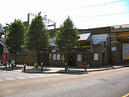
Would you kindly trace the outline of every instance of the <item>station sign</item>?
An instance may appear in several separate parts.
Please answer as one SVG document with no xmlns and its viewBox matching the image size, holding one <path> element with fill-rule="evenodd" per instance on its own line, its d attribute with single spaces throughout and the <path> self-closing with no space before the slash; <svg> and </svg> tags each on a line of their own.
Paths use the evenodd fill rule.
<svg viewBox="0 0 129 97">
<path fill-rule="evenodd" d="M 112 32 L 120 32 L 129 31 L 129 24 L 124 24 L 126 25 L 120 25 L 112 26 L 111 29 Z"/>
</svg>

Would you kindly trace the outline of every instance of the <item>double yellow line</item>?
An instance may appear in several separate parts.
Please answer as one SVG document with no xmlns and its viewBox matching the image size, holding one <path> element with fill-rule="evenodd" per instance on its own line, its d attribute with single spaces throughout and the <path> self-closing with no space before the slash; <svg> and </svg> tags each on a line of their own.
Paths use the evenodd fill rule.
<svg viewBox="0 0 129 97">
<path fill-rule="evenodd" d="M 129 95 L 129 93 L 128 93 L 123 96 L 121 97 L 128 97 Z"/>
</svg>

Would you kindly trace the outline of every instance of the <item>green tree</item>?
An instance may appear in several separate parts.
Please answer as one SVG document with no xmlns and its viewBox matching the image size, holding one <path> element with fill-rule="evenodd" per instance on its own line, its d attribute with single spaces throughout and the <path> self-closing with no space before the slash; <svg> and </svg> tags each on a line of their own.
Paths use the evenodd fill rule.
<svg viewBox="0 0 129 97">
<path fill-rule="evenodd" d="M 9 24 L 8 30 L 9 28 L 8 32 L 9 31 L 7 35 L 7 37 L 5 41 L 6 44 L 10 52 L 11 53 L 15 54 L 22 49 L 22 47 L 24 43 L 24 39 L 25 27 L 23 23 L 22 24 L 21 20 L 19 20 L 15 19 L 13 23 L 12 22 L 10 26 Z"/>
<path fill-rule="evenodd" d="M 32 21 L 29 27 L 28 34 L 27 32 L 28 36 L 28 47 L 31 51 L 32 50 L 36 51 L 37 62 L 39 63 L 39 51 L 44 49 L 48 49 L 47 48 L 49 45 L 49 34 L 47 30 L 46 29 L 45 25 L 43 21 L 43 16 L 42 18 L 41 13 L 38 13 L 37 17 L 36 15 L 35 17 Z"/>
<path fill-rule="evenodd" d="M 64 22 L 56 33 L 55 43 L 57 44 L 58 49 L 66 51 L 69 56 L 69 54 L 70 50 L 74 47 L 77 46 L 79 38 L 79 33 L 77 29 L 75 28 L 73 23 L 71 19 L 70 18 L 69 16 Z M 65 57 L 68 58 L 68 56 Z"/>
<path fill-rule="evenodd" d="M 69 16 L 64 22 L 56 33 L 56 37 L 55 41 L 57 45 L 58 48 L 62 50 L 68 51 L 74 47 L 77 46 L 79 38 L 79 34 L 78 30 L 74 27 L 74 25 L 71 19 L 70 18 Z"/>
</svg>

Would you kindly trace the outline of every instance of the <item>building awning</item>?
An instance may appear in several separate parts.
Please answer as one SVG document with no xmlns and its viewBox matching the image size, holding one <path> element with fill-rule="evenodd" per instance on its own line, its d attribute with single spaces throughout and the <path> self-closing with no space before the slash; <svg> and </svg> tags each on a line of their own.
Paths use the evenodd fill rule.
<svg viewBox="0 0 129 97">
<path fill-rule="evenodd" d="M 80 39 L 78 40 L 88 40 L 89 37 L 91 33 L 83 33 L 85 34 L 80 34 Z"/>
</svg>

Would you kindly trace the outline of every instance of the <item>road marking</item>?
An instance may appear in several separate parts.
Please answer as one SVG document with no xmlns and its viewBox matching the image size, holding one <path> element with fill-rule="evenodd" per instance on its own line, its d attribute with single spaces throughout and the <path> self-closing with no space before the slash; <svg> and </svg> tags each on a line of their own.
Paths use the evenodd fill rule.
<svg viewBox="0 0 129 97">
<path fill-rule="evenodd" d="M 45 77 L 43 75 L 39 75 L 36 77 Z"/>
<path fill-rule="evenodd" d="M 16 77 L 16 79 L 26 79 L 26 77 Z"/>
<path fill-rule="evenodd" d="M 16 80 L 16 78 L 3 78 L 6 80 Z"/>
<path fill-rule="evenodd" d="M 35 78 L 35 76 L 27 76 L 27 78 Z"/>
<path fill-rule="evenodd" d="M 128 93 L 123 96 L 121 97 L 129 97 L 129 93 Z"/>
</svg>

